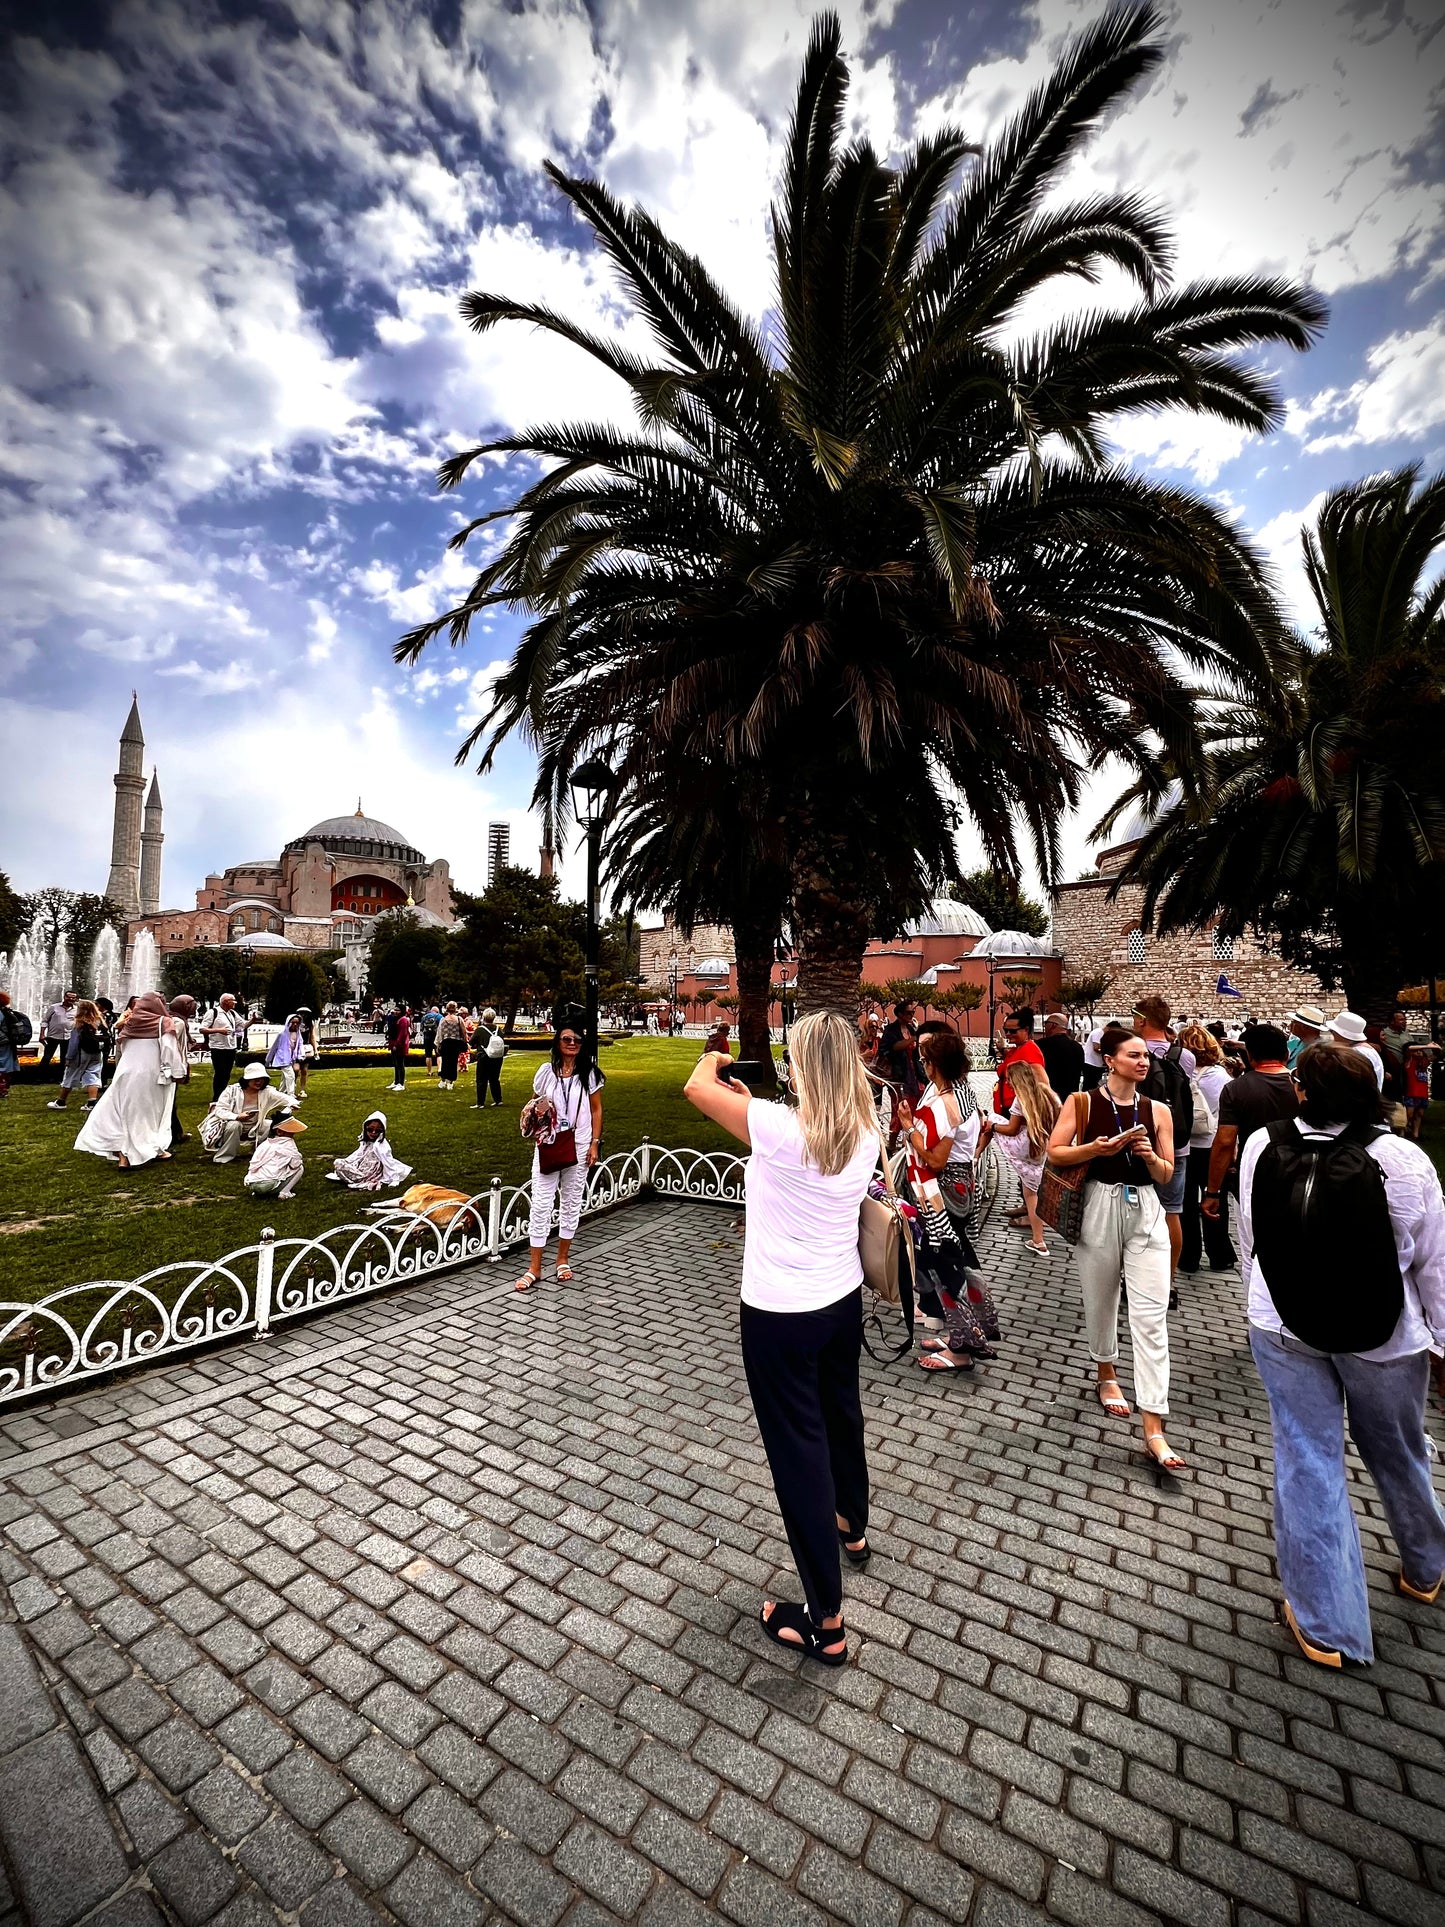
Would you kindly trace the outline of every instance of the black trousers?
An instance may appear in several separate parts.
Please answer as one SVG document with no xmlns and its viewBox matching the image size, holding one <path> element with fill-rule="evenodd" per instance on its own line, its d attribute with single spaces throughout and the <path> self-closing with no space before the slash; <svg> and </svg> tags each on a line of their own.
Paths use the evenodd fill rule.
<svg viewBox="0 0 1445 1927">
<path fill-rule="evenodd" d="M 788 1541 L 802 1582 L 808 1611 L 815 1624 L 840 1611 L 842 1598 L 837 1516 L 848 1521 L 851 1538 L 864 1534 L 868 1519 L 868 1480 L 859 1381 L 862 1327 L 861 1290 L 855 1290 L 834 1304 L 814 1312 L 778 1313 L 740 1305 L 740 1338 L 747 1381 Z"/>
<path fill-rule="evenodd" d="M 483 1049 L 476 1057 L 476 1080 L 477 1104 L 480 1108 L 486 1104 L 486 1094 L 489 1089 L 497 1106 L 502 1103 L 500 1080 L 502 1059 L 490 1058 Z"/>
<path fill-rule="evenodd" d="M 454 1082 L 457 1075 L 458 1062 L 463 1046 L 462 1039 L 449 1039 L 444 1041 L 437 1047 L 440 1054 L 440 1072 L 441 1082 Z"/>
<path fill-rule="evenodd" d="M 408 1053 L 393 1050 L 392 1059 L 394 1068 L 393 1075 L 393 1083 L 398 1086 L 404 1086 Z"/>
<path fill-rule="evenodd" d="M 236 1055 L 236 1051 L 214 1050 L 210 1052 L 213 1072 L 213 1101 L 218 1099 L 229 1084 Z"/>
<path fill-rule="evenodd" d="M 64 1038 L 52 1038 L 47 1036 L 42 1039 L 42 1051 L 38 1065 L 39 1071 L 44 1072 L 53 1054 L 59 1053 L 59 1068 L 63 1070 L 68 1044 L 68 1040 Z"/>
<path fill-rule="evenodd" d="M 1208 1185 L 1209 1150 L 1204 1147 L 1189 1150 L 1181 1224 L 1182 1238 L 1179 1269 L 1189 1272 L 1198 1271 L 1202 1251 L 1207 1254 L 1212 1269 L 1232 1268 L 1238 1261 L 1228 1228 L 1229 1192 L 1227 1188 L 1219 1200 L 1221 1216 L 1216 1220 L 1202 1214 L 1201 1198 Z"/>
</svg>

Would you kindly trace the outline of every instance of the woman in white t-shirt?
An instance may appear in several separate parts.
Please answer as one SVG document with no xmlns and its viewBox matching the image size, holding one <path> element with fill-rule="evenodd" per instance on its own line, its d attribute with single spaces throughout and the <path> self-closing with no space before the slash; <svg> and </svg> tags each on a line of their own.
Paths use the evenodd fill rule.
<svg viewBox="0 0 1445 1927">
<path fill-rule="evenodd" d="M 515 1283 L 516 1291 L 529 1292 L 539 1283 L 554 1202 L 560 1194 L 556 1281 L 565 1285 L 575 1278 L 569 1262 L 570 1248 L 580 1217 L 588 1171 L 597 1160 L 602 1133 L 602 1075 L 588 1057 L 580 1027 L 569 1022 L 559 1028 L 550 1061 L 539 1068 L 533 1079 L 533 1097 L 522 1113 L 523 1132 L 534 1139 L 529 1268 Z M 559 1169 L 542 1171 L 542 1144 L 551 1145 L 569 1130 L 573 1135 L 575 1160 Z"/>
<path fill-rule="evenodd" d="M 727 1073 L 730 1061 L 715 1052 L 701 1059 L 684 1091 L 698 1109 L 752 1148 L 746 1169 L 746 1227 L 739 1332 L 749 1390 L 806 1604 L 766 1601 L 759 1616 L 767 1637 L 836 1668 L 848 1659 L 841 1593 L 840 1543 L 855 1567 L 867 1563 L 868 1478 L 858 1373 L 862 1330 L 859 1212 L 880 1152 L 878 1125 L 854 1027 L 833 1012 L 814 1012 L 799 1020 L 790 1033 L 790 1073 L 798 1108 L 754 1097 Z"/>
</svg>

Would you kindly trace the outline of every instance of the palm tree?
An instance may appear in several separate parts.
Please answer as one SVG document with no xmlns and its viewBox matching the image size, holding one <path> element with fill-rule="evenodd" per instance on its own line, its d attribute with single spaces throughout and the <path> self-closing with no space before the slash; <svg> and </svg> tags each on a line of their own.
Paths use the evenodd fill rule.
<svg viewBox="0 0 1445 1927">
<path fill-rule="evenodd" d="M 766 797 L 732 772 L 710 768 L 703 759 L 685 759 L 675 767 L 661 759 L 633 784 L 610 829 L 608 879 L 615 897 L 665 911 L 684 929 L 701 922 L 726 922 L 732 929 L 737 968 L 739 1049 L 743 1058 L 766 1061 L 770 1053 L 771 971 L 787 909 L 788 873 L 783 825 L 766 814 Z"/>
<path fill-rule="evenodd" d="M 401 639 L 397 657 L 411 660 L 444 631 L 458 645 L 478 611 L 505 604 L 531 620 L 476 732 L 485 766 L 511 731 L 527 734 L 554 770 L 599 747 L 633 785 L 664 761 L 705 760 L 725 784 L 767 795 L 769 816 L 784 823 L 801 1006 L 850 1008 L 870 931 L 897 928 L 958 871 L 954 832 L 966 813 L 991 865 L 1015 876 L 1023 836 L 1047 879 L 1056 869 L 1059 828 L 1088 768 L 1113 754 L 1142 774 L 1201 763 L 1193 682 L 1265 694 L 1292 654 L 1260 562 L 1220 515 L 1193 493 L 1148 484 L 1108 460 L 1106 430 L 1125 412 L 1180 407 L 1264 430 L 1280 413 L 1275 385 L 1240 356 L 1261 342 L 1307 347 L 1325 312 L 1311 293 L 1269 278 L 1169 287 L 1169 236 L 1158 213 L 1129 193 L 1055 206 L 1049 195 L 1079 148 L 1163 58 L 1155 7 L 1115 7 L 1074 41 L 1050 75 L 982 155 L 951 127 L 919 142 L 895 168 L 841 133 L 847 83 L 836 16 L 818 18 L 803 66 L 773 225 L 778 305 L 765 333 L 744 317 L 697 260 L 597 183 L 547 171 L 610 259 L 655 348 L 646 356 L 598 338 L 560 314 L 507 294 L 469 293 L 462 309 L 476 331 L 519 320 L 579 345 L 631 388 L 640 423 L 633 434 L 590 423 L 542 425 L 462 452 L 440 470 L 450 489 L 484 453 L 519 454 L 547 465 L 540 479 L 457 533 L 455 546 L 495 519 L 511 520 L 510 536 L 459 606 Z M 1135 296 L 1026 332 L 1029 301 L 1121 269 Z"/>
<path fill-rule="evenodd" d="M 1145 885 L 1144 916 L 1164 932 L 1218 923 L 1224 934 L 1238 935 L 1251 925 L 1272 941 L 1287 960 L 1344 986 L 1352 1009 L 1382 1019 L 1403 983 L 1439 967 L 1445 952 L 1445 579 L 1437 569 L 1445 543 L 1445 474 L 1419 486 L 1418 469 L 1407 467 L 1336 489 L 1303 539 L 1306 572 L 1319 612 L 1319 629 L 1273 701 L 1225 708 L 1210 730 L 1211 780 L 1201 801 L 1166 808 L 1119 878 Z M 1142 793 L 1136 784 L 1101 827 Z"/>
</svg>

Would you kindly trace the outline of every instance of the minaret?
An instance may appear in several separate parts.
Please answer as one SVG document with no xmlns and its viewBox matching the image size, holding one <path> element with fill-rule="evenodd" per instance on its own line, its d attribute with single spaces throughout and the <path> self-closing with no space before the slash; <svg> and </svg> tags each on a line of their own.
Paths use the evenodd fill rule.
<svg viewBox="0 0 1445 1927">
<path fill-rule="evenodd" d="M 113 781 L 116 789 L 111 868 L 105 894 L 118 905 L 127 921 L 140 915 L 139 874 L 141 850 L 144 742 L 135 691 L 120 743 L 120 764 Z"/>
<path fill-rule="evenodd" d="M 140 914 L 147 917 L 156 915 L 160 908 L 160 887 L 163 837 L 162 824 L 162 804 L 157 772 L 153 772 L 152 784 L 145 803 L 140 860 Z"/>
</svg>

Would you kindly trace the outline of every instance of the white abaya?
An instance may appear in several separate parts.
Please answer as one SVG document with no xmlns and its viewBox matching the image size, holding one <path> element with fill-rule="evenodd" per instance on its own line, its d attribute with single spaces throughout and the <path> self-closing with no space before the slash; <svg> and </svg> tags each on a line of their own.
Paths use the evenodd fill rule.
<svg viewBox="0 0 1445 1927">
<path fill-rule="evenodd" d="M 75 1140 L 74 1149 L 109 1158 L 123 1155 L 134 1168 L 146 1164 L 170 1149 L 173 1084 L 159 1082 L 160 1039 L 135 1037 L 124 1042 L 112 1083 L 105 1089 Z"/>
</svg>

